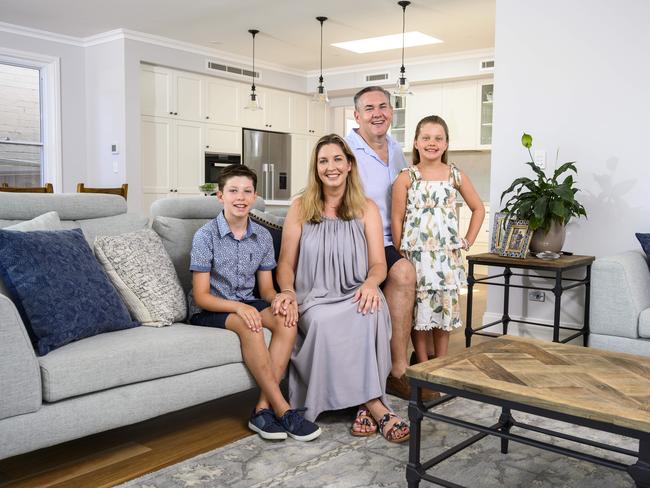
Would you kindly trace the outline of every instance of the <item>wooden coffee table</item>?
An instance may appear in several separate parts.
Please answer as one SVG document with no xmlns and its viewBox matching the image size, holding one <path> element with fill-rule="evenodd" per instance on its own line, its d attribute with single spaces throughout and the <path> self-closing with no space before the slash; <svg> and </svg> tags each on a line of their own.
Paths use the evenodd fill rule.
<svg viewBox="0 0 650 488">
<path fill-rule="evenodd" d="M 638 487 L 650 488 L 650 357 L 639 356 L 512 336 L 503 337 L 473 346 L 458 354 L 418 364 L 407 369 L 413 393 L 409 406 L 411 429 L 409 459 L 406 474 L 409 487 L 417 487 L 422 479 L 447 487 L 459 488 L 460 485 L 427 474 L 427 470 L 488 435 L 501 437 L 501 453 L 507 453 L 510 440 L 628 472 Z M 518 422 L 512 416 L 511 409 L 621 435 L 640 440 L 637 452 Z M 425 417 L 474 430 L 479 433 L 424 463 L 420 459 L 421 420 Z M 434 407 L 457 396 L 502 407 L 501 416 L 494 425 L 484 426 L 435 413 Z M 636 457 L 637 463 L 628 465 L 509 432 L 513 426 Z M 421 401 L 421 388 L 430 388 L 448 394 L 440 400 L 426 404 Z"/>
</svg>

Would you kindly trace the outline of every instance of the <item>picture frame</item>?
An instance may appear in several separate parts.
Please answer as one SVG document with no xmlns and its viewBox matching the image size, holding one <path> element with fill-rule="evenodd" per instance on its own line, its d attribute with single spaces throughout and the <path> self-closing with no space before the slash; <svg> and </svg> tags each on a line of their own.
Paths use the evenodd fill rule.
<svg viewBox="0 0 650 488">
<path fill-rule="evenodd" d="M 507 223 L 508 214 L 504 212 L 500 212 L 495 214 L 494 220 L 493 222 L 491 235 L 489 252 L 495 254 L 499 254 L 502 249 L 503 251 L 505 232 L 505 227 Z"/>
<path fill-rule="evenodd" d="M 499 253 L 501 256 L 517 258 L 524 258 L 527 256 L 529 244 L 533 231 L 530 229 L 528 220 L 507 220 L 504 233 L 503 242 L 504 242 L 503 247 Z"/>
</svg>

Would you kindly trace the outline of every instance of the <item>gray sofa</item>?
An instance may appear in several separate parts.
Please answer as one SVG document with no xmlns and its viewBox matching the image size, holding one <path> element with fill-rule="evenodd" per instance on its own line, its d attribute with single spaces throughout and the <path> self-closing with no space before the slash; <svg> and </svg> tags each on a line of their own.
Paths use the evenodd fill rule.
<svg viewBox="0 0 650 488">
<path fill-rule="evenodd" d="M 636 354 L 650 355 L 650 270 L 646 256 L 640 249 L 596 259 L 592 267 L 589 346 L 593 347 Z"/>
<path fill-rule="evenodd" d="M 178 323 L 162 328 L 140 327 L 102 334 L 70 343 L 41 357 L 36 356 L 16 307 L 9 297 L 0 295 L 0 459 L 137 422 L 252 388 L 254 381 L 243 363 L 237 335 L 225 330 L 199 327 Z M 147 217 L 126 213 L 126 202 L 119 196 L 96 194 L 24 194 L 0 193 L 0 228 L 31 219 L 51 210 L 57 211 L 65 229 L 80 227 L 89 243 L 98 235 L 112 235 L 142 229 L 150 225 Z M 187 268 L 192 235 L 196 229 L 218 214 L 222 208 L 215 198 L 164 199 L 152 205 L 153 229 L 159 234 L 176 267 L 186 292 L 190 284 Z M 263 201 L 259 200 L 255 206 L 263 210 Z"/>
</svg>

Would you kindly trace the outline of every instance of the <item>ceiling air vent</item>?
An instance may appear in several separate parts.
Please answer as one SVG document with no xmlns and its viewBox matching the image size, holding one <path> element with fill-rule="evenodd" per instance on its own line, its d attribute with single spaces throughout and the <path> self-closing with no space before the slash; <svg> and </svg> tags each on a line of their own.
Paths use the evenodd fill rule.
<svg viewBox="0 0 650 488">
<path fill-rule="evenodd" d="M 207 61 L 206 65 L 208 70 L 214 70 L 228 73 L 240 76 L 249 78 L 253 76 L 257 78 L 261 77 L 259 71 L 254 72 L 251 70 L 236 66 L 222 64 L 210 61 Z"/>
<path fill-rule="evenodd" d="M 375 83 L 383 81 L 388 80 L 390 74 L 386 73 L 379 73 L 377 74 L 371 74 L 365 75 L 365 82 L 368 83 Z"/>
<path fill-rule="evenodd" d="M 482 60 L 481 63 L 480 70 L 483 71 L 492 71 L 494 68 L 495 64 L 494 60 Z"/>
</svg>

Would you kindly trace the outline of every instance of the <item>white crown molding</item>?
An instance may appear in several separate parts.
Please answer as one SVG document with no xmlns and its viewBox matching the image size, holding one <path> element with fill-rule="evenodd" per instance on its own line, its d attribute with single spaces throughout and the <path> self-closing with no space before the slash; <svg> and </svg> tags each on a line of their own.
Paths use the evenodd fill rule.
<svg viewBox="0 0 650 488">
<path fill-rule="evenodd" d="M 81 38 L 65 35 L 47 31 L 25 27 L 18 25 L 0 22 L 0 32 L 5 32 L 13 34 L 46 40 L 59 43 L 71 45 L 79 47 L 84 47 L 84 40 Z"/>
<path fill-rule="evenodd" d="M 448 62 L 459 61 L 469 59 L 494 58 L 494 48 L 485 49 L 466 51 L 455 53 L 439 55 L 424 56 L 412 58 L 405 58 L 405 64 L 406 68 L 412 66 L 443 62 Z M 401 58 L 396 58 L 395 60 L 351 65 L 346 67 L 327 69 L 323 69 L 323 75 L 341 75 L 372 71 L 380 72 L 392 69 L 398 69 L 401 64 Z M 319 76 L 320 72 L 317 69 L 306 72 L 309 77 Z"/>
</svg>

